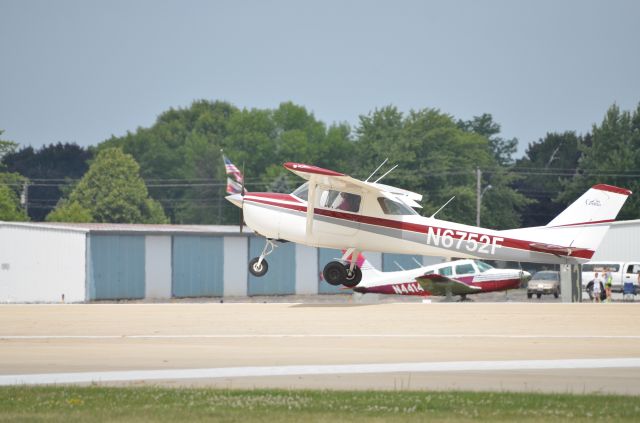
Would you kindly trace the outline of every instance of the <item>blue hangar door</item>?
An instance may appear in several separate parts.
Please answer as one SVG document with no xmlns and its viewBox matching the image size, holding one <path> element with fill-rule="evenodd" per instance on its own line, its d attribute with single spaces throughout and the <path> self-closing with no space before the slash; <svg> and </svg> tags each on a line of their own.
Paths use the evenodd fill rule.
<svg viewBox="0 0 640 423">
<path fill-rule="evenodd" d="M 173 262 L 172 289 L 172 296 L 177 297 L 218 296 L 223 296 L 224 277 L 224 244 L 223 237 L 201 236 L 174 236 L 172 251 Z"/>
<path fill-rule="evenodd" d="M 90 255 L 89 286 L 89 300 L 121 299 L 137 299 L 144 298 L 145 292 L 145 236 L 131 235 L 103 235 L 91 234 L 89 240 Z"/>
<path fill-rule="evenodd" d="M 295 244 L 291 242 L 287 243 L 278 243 L 278 246 L 272 254 L 266 257 L 268 265 L 268 271 L 263 277 L 256 277 L 248 273 L 249 282 L 248 287 L 248 296 L 261 295 L 286 295 L 295 293 L 295 277 L 296 271 Z M 249 237 L 249 256 L 247 262 L 252 258 L 259 256 L 264 246 L 264 238 Z"/>
</svg>

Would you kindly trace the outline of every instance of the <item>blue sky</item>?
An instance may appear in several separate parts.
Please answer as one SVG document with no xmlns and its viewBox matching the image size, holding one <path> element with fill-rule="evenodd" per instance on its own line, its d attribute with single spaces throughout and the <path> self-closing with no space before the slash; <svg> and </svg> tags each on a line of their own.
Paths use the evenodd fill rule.
<svg viewBox="0 0 640 423">
<path fill-rule="evenodd" d="M 640 100 L 640 2 L 632 0 L 442 1 L 285 1 L 182 1 L 0 0 L 0 128 L 5 130 L 3 138 L 36 147 L 57 141 L 94 145 L 110 137 L 152 125 L 158 115 L 171 107 L 187 107 L 196 99 L 221 99 L 245 108 L 276 108 L 282 101 L 292 101 L 305 107 L 326 123 L 346 121 L 355 127 L 360 115 L 392 103 L 403 111 L 431 107 L 463 119 L 489 112 L 502 127 L 504 137 L 520 139 L 520 151 L 549 132 L 571 130 L 583 133 L 601 121 L 607 108 L 615 102 L 624 110 L 634 110 Z"/>
</svg>

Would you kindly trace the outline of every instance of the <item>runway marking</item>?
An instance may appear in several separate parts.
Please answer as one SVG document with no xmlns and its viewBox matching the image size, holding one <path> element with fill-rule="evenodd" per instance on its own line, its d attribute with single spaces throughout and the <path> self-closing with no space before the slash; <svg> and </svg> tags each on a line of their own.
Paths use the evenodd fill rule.
<svg viewBox="0 0 640 423">
<path fill-rule="evenodd" d="M 401 363 L 332 365 L 308 365 L 241 367 L 189 369 L 152 370 L 64 373 L 0 375 L 0 386 L 19 385 L 64 384 L 102 382 L 122 382 L 148 380 L 205 379 L 283 376 L 397 373 L 422 372 L 505 371 L 514 370 L 602 369 L 607 368 L 640 368 L 640 358 L 608 358 L 604 359 L 526 360 L 500 361 L 463 361 L 441 362 Z"/>
<path fill-rule="evenodd" d="M 0 340 L 44 340 L 85 339 L 89 340 L 112 339 L 246 339 L 263 338 L 267 339 L 298 338 L 433 338 L 452 339 L 461 338 L 522 339 L 640 339 L 640 335 L 545 335 L 525 334 L 521 335 L 515 334 L 160 334 L 152 335 L 140 334 L 138 335 L 0 335 Z"/>
</svg>

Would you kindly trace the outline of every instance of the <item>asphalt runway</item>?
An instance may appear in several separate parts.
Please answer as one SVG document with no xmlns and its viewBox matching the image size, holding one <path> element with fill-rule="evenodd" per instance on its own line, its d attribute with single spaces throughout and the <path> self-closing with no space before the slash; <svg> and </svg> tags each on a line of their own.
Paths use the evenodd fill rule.
<svg viewBox="0 0 640 423">
<path fill-rule="evenodd" d="M 600 392 L 640 395 L 640 303 L 576 304 L 521 302 L 487 303 L 389 303 L 375 304 L 323 303 L 223 303 L 0 305 L 0 385 L 56 383 L 187 386 L 210 386 L 226 388 L 274 387 L 290 388 L 415 390 L 420 389 L 442 389 L 551 392 Z"/>
</svg>

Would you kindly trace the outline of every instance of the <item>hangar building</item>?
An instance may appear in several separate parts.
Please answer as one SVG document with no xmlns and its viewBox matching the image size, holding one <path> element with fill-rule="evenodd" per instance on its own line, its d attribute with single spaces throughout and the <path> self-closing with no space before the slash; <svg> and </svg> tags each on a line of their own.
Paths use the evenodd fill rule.
<svg viewBox="0 0 640 423">
<path fill-rule="evenodd" d="M 341 255 L 339 250 L 313 248 L 291 243 L 280 244 L 276 252 L 268 257 L 269 272 L 261 278 L 254 277 L 247 270 L 248 259 L 259 256 L 265 241 L 247 230 L 241 234 L 237 226 L 81 224 L 65 224 L 0 222 L 0 302 L 76 302 L 125 299 L 161 299 L 204 296 L 215 297 L 333 293 L 341 292 L 340 288 L 331 286 L 321 280 L 320 273 L 326 263 Z M 614 222 L 593 260 L 640 261 L 640 220 Z M 365 253 L 373 265 L 386 271 L 417 267 L 417 262 L 425 265 L 440 262 L 442 258 L 393 254 Z"/>
<path fill-rule="evenodd" d="M 339 250 L 313 248 L 291 243 L 281 243 L 276 252 L 268 257 L 269 271 L 264 277 L 256 278 L 247 271 L 248 260 L 259 255 L 264 245 L 264 239 L 255 235 L 248 229 L 240 234 L 238 226 L 86 224 L 67 224 L 0 222 L 0 302 L 78 302 L 98 300 L 135 299 L 160 299 L 208 296 L 218 297 L 237 296 L 337 293 L 342 291 L 320 280 L 320 272 L 326 263 L 341 255 Z M 374 265 L 385 270 L 398 270 L 398 266 L 409 268 L 416 267 L 415 259 L 425 264 L 440 262 L 438 258 L 390 254 L 368 253 L 367 258 Z"/>
</svg>

